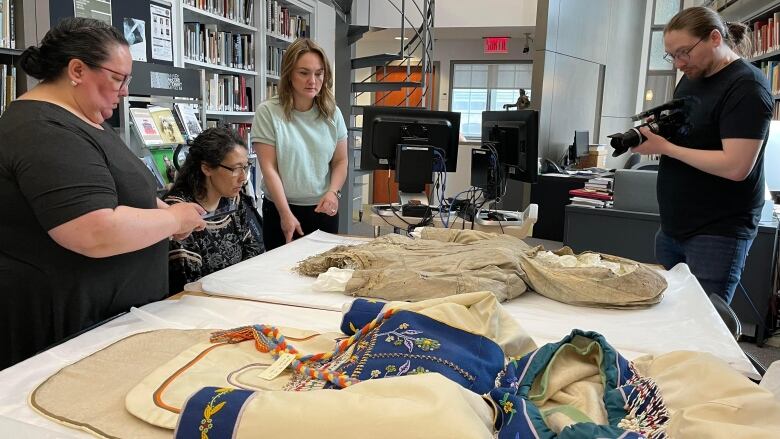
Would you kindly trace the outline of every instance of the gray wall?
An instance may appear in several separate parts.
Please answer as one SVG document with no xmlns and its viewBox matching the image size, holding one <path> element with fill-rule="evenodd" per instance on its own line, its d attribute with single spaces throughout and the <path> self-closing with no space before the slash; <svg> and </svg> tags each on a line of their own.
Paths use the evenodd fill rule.
<svg viewBox="0 0 780 439">
<path fill-rule="evenodd" d="M 574 130 L 588 130 L 591 134 L 591 142 L 608 143 L 606 136 L 632 126 L 630 116 L 635 112 L 640 73 L 646 0 L 623 1 L 619 0 L 540 0 L 537 9 L 537 22 L 534 58 L 533 104 L 540 112 L 540 155 L 558 161 L 572 141 Z M 625 162 L 626 156 L 608 160 L 608 167 L 619 167 Z"/>
<path fill-rule="evenodd" d="M 533 62 L 532 108 L 537 109 L 540 115 L 539 138 L 539 156 L 558 162 L 573 141 L 575 130 L 589 130 L 591 143 L 609 143 L 606 135 L 623 131 L 632 126 L 630 116 L 636 113 L 639 86 L 643 65 L 643 45 L 647 0 L 538 0 Z M 509 180 L 507 195 L 501 205 L 507 209 L 524 208 L 530 201 L 530 185 Z M 613 159 L 610 151 L 605 165 L 609 168 L 623 168 L 629 153 Z"/>
</svg>

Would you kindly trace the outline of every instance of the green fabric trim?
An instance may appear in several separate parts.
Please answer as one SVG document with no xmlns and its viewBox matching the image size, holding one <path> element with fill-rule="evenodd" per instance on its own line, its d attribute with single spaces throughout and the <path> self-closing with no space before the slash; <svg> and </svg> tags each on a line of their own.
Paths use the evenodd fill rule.
<svg viewBox="0 0 780 439">
<path fill-rule="evenodd" d="M 597 364 L 603 387 L 606 391 L 606 378 L 602 366 L 603 351 L 600 344 L 596 341 L 592 341 L 582 348 L 572 343 L 566 343 L 559 346 L 544 369 L 540 383 L 540 393 L 536 394 L 531 394 L 529 390 L 528 399 L 534 401 L 542 400 L 547 393 L 547 389 L 549 382 L 549 374 L 558 356 L 566 349 L 573 349 L 573 351 L 583 357 L 588 355 L 596 348 L 601 355 L 597 356 Z"/>
<path fill-rule="evenodd" d="M 570 405 L 561 405 L 544 411 L 542 413 L 546 423 L 547 416 L 557 413 L 562 413 L 572 420 L 576 423 L 582 423 L 584 422 L 591 423 L 595 422 L 586 415 L 575 407 Z"/>
</svg>

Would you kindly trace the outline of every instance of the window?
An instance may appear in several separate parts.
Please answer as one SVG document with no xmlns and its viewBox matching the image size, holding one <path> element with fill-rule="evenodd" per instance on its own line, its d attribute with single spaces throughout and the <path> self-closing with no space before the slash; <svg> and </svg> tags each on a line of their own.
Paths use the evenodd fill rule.
<svg viewBox="0 0 780 439">
<path fill-rule="evenodd" d="M 470 140 L 477 140 L 481 138 L 481 120 L 483 111 L 501 111 L 505 104 L 514 104 L 518 99 L 521 88 L 525 90 L 527 95 L 531 100 L 531 88 L 532 66 L 531 62 L 521 63 L 481 63 L 453 62 L 451 68 L 450 95 L 450 111 L 461 112 L 461 122 L 460 131 L 463 136 Z"/>
<path fill-rule="evenodd" d="M 674 66 L 663 59 L 665 52 L 663 41 L 663 28 L 670 19 L 682 9 L 682 0 L 654 0 L 651 27 L 650 47 L 643 105 L 643 109 L 652 108 L 672 99 L 676 82 L 676 72 Z"/>
</svg>

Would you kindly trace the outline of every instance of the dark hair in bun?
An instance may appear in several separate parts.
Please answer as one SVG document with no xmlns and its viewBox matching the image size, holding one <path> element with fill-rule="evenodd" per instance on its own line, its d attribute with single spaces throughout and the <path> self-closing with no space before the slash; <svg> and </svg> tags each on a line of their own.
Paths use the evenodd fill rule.
<svg viewBox="0 0 780 439">
<path fill-rule="evenodd" d="M 109 56 L 111 47 L 118 44 L 128 46 L 128 43 L 118 29 L 101 21 L 89 18 L 69 18 L 61 21 L 49 30 L 43 38 L 39 46 L 30 46 L 22 54 L 19 61 L 20 67 L 29 75 L 40 80 L 50 80 L 58 78 L 72 59 L 80 59 L 86 64 L 94 67 L 102 64 Z"/>
</svg>

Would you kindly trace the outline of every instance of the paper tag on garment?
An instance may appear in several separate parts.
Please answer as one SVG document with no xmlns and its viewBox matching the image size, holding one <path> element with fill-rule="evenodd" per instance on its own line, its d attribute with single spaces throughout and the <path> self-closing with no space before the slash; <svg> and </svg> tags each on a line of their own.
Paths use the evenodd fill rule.
<svg viewBox="0 0 780 439">
<path fill-rule="evenodd" d="M 287 368 L 292 362 L 296 358 L 294 354 L 283 352 L 275 362 L 258 375 L 259 377 L 266 380 L 273 380 Z"/>
</svg>

